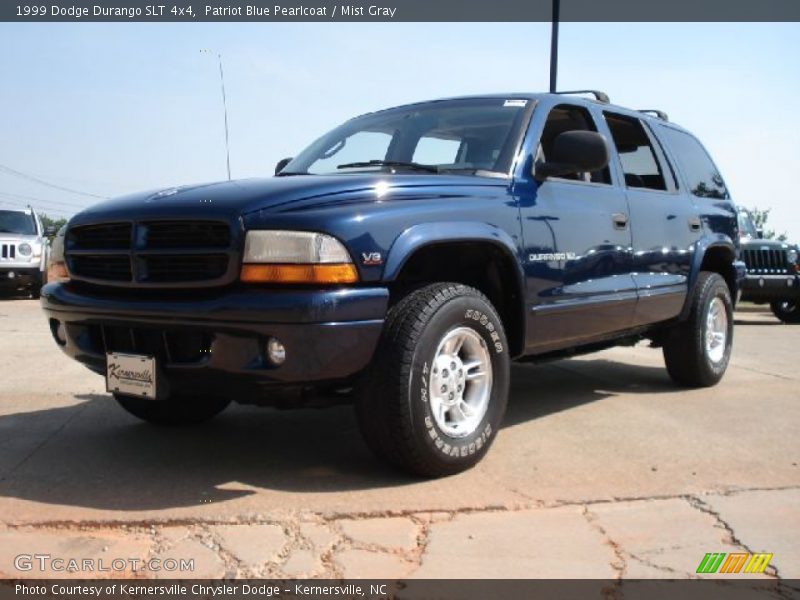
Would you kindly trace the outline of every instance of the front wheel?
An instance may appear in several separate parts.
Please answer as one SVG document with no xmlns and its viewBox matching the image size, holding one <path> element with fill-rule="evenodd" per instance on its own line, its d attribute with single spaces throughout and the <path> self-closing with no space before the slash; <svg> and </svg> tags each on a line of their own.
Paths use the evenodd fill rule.
<svg viewBox="0 0 800 600">
<path fill-rule="evenodd" d="M 796 301 L 792 300 L 790 301 L 775 301 L 770 304 L 771 310 L 776 317 L 783 322 L 789 324 L 795 324 L 800 323 L 800 304 Z"/>
<path fill-rule="evenodd" d="M 176 396 L 163 400 L 151 400 L 118 394 L 114 394 L 115 399 L 129 413 L 149 423 L 160 425 L 175 425 L 199 423 L 211 419 L 227 407 L 231 401 L 223 398 L 207 396 Z"/>
<path fill-rule="evenodd" d="M 701 272 L 697 277 L 690 300 L 690 310 L 688 318 L 668 332 L 663 347 L 663 352 L 668 373 L 675 382 L 690 387 L 708 387 L 718 383 L 726 371 L 731 354 L 733 335 L 733 307 L 729 289 L 725 281 L 719 274 L 711 272 Z"/>
<path fill-rule="evenodd" d="M 473 466 L 486 454 L 500 427 L 507 402 L 510 362 L 503 325 L 495 309 L 485 296 L 471 287 L 454 283 L 436 283 L 412 292 L 390 309 L 374 361 L 359 390 L 356 407 L 360 428 L 367 443 L 376 454 L 391 464 L 417 475 L 436 477 L 457 473 Z"/>
</svg>

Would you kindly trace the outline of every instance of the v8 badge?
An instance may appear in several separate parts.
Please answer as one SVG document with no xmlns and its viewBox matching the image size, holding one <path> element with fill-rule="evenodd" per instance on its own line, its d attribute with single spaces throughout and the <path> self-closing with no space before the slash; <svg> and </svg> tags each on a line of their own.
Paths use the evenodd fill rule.
<svg viewBox="0 0 800 600">
<path fill-rule="evenodd" d="M 382 257 L 381 253 L 377 252 L 372 252 L 368 253 L 362 253 L 362 264 L 366 266 L 371 266 L 378 265 L 382 264 Z"/>
</svg>

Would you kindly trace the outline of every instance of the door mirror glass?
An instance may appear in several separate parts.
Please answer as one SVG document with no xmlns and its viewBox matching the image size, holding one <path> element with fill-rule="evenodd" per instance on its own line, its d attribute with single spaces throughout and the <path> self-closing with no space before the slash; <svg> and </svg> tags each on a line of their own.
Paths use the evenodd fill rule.
<svg viewBox="0 0 800 600">
<path fill-rule="evenodd" d="M 554 140 L 546 162 L 540 162 L 535 165 L 535 176 L 537 180 L 543 180 L 548 177 L 597 171 L 605 168 L 609 161 L 609 152 L 605 138 L 597 132 L 581 130 L 574 130 L 561 133 Z"/>
</svg>

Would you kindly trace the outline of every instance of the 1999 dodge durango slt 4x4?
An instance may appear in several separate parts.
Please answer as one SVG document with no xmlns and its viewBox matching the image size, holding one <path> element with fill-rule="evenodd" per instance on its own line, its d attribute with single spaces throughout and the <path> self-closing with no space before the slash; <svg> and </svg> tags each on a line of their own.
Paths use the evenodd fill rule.
<svg viewBox="0 0 800 600">
<path fill-rule="evenodd" d="M 467 469 L 483 458 L 499 430 L 507 402 L 511 360 L 539 360 L 647 338 L 662 348 L 669 374 L 681 386 L 709 386 L 718 382 L 728 366 L 733 333 L 732 312 L 744 266 L 737 261 L 737 214 L 721 175 L 698 140 L 657 111 L 638 111 L 612 106 L 602 92 L 588 98 L 562 93 L 472 97 L 418 103 L 356 117 L 323 136 L 293 158 L 280 161 L 275 177 L 181 187 L 127 196 L 89 208 L 71 219 L 51 271 L 61 279 L 44 287 L 42 300 L 55 341 L 66 353 L 107 378 L 107 388 L 127 411 L 155 424 L 208 420 L 231 402 L 301 406 L 311 398 L 352 398 L 367 445 L 386 461 L 419 475 L 439 476 Z"/>
</svg>

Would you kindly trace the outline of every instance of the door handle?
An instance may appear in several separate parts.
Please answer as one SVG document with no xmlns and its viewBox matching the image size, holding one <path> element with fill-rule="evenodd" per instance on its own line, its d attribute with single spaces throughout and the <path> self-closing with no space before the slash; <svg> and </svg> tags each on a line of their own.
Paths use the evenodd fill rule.
<svg viewBox="0 0 800 600">
<path fill-rule="evenodd" d="M 613 225 L 615 229 L 622 230 L 626 229 L 628 224 L 628 216 L 623 213 L 615 213 L 611 215 Z"/>
<path fill-rule="evenodd" d="M 702 226 L 702 220 L 698 217 L 692 217 L 688 219 L 688 224 L 690 231 L 696 232 L 701 230 Z"/>
</svg>

